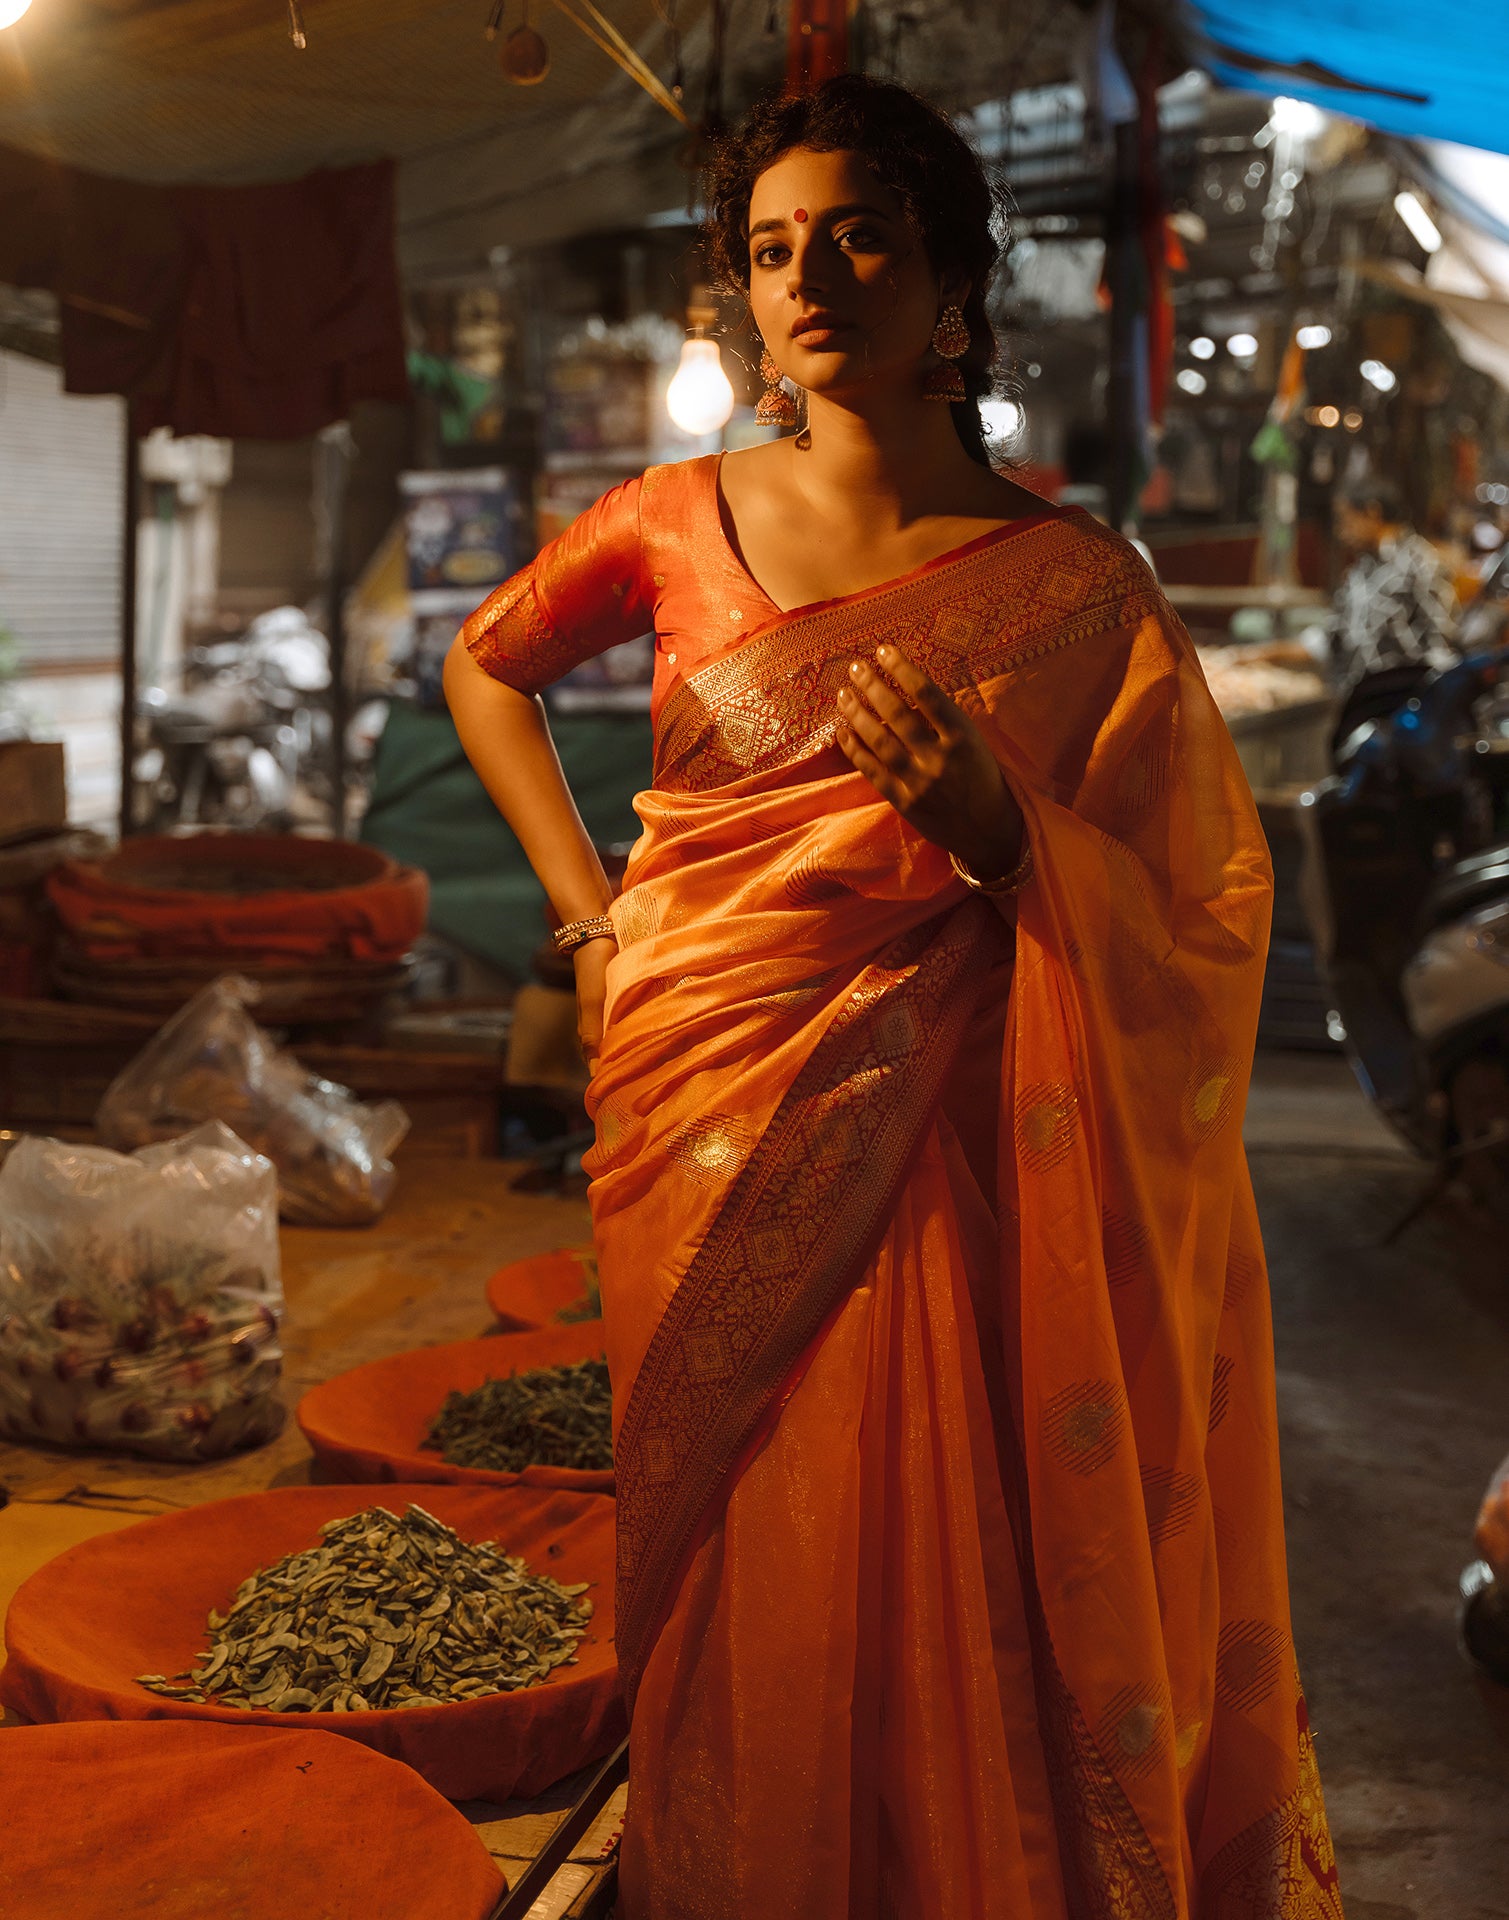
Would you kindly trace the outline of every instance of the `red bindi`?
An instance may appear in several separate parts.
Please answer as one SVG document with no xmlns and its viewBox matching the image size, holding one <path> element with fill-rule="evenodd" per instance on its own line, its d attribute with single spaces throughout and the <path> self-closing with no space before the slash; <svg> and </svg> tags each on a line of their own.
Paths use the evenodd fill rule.
<svg viewBox="0 0 1509 1920">
<path fill-rule="evenodd" d="M 809 217 L 807 210 L 800 207 L 794 210 L 793 218 L 798 223 L 805 223 Z"/>
</svg>

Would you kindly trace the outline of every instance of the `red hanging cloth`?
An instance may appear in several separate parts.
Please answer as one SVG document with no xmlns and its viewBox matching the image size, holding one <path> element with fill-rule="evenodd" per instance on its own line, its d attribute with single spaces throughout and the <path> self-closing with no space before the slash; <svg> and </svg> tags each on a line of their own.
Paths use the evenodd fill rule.
<svg viewBox="0 0 1509 1920">
<path fill-rule="evenodd" d="M 356 399 L 405 400 L 408 394 L 396 252 L 393 167 L 390 161 L 314 174 L 302 181 L 247 187 L 162 187 L 106 178 L 0 146 L 0 282 L 53 290 L 60 299 L 65 387 L 74 394 L 117 393 L 127 398 L 138 435 L 164 425 L 179 434 L 298 439 L 345 417 Z"/>
<path fill-rule="evenodd" d="M 791 0 L 787 47 L 786 86 L 787 93 L 804 93 L 848 69 L 848 0 Z"/>
</svg>

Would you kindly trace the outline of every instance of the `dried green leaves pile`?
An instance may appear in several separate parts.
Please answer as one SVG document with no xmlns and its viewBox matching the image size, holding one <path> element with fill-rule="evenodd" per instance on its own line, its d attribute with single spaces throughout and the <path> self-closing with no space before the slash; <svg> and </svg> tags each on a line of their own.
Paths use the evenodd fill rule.
<svg viewBox="0 0 1509 1920">
<path fill-rule="evenodd" d="M 601 1471 L 612 1467 L 612 1406 L 607 1365 L 603 1360 L 590 1359 L 494 1379 L 473 1390 L 450 1392 L 421 1445 L 440 1453 L 450 1465 L 515 1473 L 532 1464 Z"/>
<path fill-rule="evenodd" d="M 286 1557 L 243 1582 L 227 1612 L 209 1614 L 210 1650 L 198 1658 L 197 1670 L 175 1677 L 141 1676 L 138 1683 L 167 1698 L 278 1712 L 361 1711 L 443 1704 L 531 1686 L 574 1657 L 593 1611 L 583 1585 L 563 1586 L 486 1543 L 471 1544 L 419 1506 L 410 1505 L 401 1519 L 378 1505 L 321 1527 L 321 1545 Z"/>
</svg>

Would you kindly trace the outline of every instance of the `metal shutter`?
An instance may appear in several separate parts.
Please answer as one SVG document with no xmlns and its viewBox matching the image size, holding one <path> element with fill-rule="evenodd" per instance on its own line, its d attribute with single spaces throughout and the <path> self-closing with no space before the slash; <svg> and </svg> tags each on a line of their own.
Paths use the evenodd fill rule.
<svg viewBox="0 0 1509 1920">
<path fill-rule="evenodd" d="M 21 641 L 23 671 L 42 672 L 64 665 L 116 666 L 119 660 L 121 527 L 123 511 L 123 402 L 117 398 L 66 395 L 59 368 L 9 351 L 0 351 L 0 619 Z"/>
</svg>

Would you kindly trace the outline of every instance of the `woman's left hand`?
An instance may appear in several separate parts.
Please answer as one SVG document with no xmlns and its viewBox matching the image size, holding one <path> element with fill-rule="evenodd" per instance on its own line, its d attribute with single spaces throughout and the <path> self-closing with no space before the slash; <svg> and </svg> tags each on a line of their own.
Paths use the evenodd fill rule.
<svg viewBox="0 0 1509 1920">
<path fill-rule="evenodd" d="M 884 645 L 875 652 L 881 671 L 861 661 L 850 666 L 850 685 L 839 692 L 838 743 L 852 764 L 918 833 L 952 854 L 981 880 L 992 880 L 1010 873 L 1020 860 L 1024 828 L 1022 815 L 983 734 L 966 713 L 925 674 L 895 649 Z"/>
</svg>

